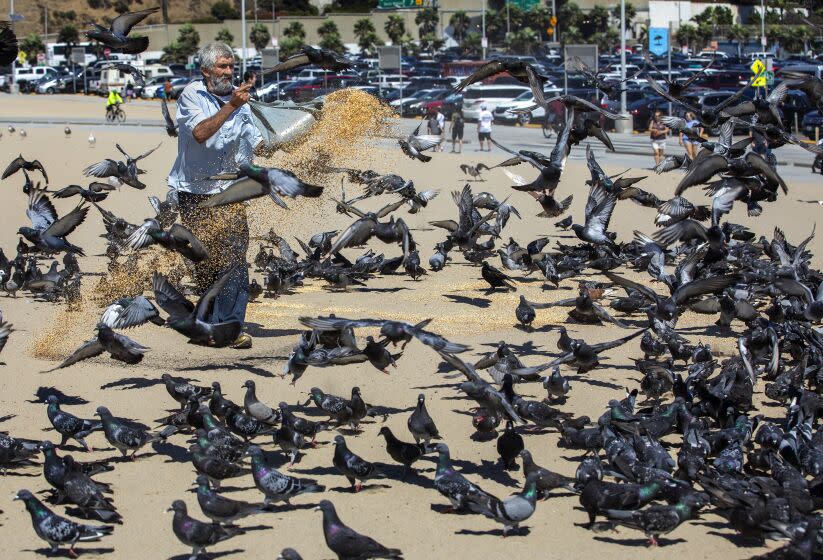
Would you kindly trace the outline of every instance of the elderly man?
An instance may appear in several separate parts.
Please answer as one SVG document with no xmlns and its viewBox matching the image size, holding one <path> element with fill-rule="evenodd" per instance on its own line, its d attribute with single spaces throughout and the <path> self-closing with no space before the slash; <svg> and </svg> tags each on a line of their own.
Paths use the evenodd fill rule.
<svg viewBox="0 0 823 560">
<path fill-rule="evenodd" d="M 177 195 L 182 222 L 205 244 L 209 257 L 195 266 L 194 281 L 200 294 L 205 293 L 211 284 L 232 268 L 236 267 L 231 278 L 217 297 L 208 321 L 215 323 L 234 321 L 244 322 L 249 294 L 248 266 L 246 261 L 249 233 L 244 204 L 199 209 L 200 203 L 228 187 L 231 181 L 209 179 L 217 175 L 235 172 L 239 163 L 251 161 L 255 149 L 262 143 L 262 137 L 255 127 L 247 104 L 252 83 L 245 83 L 234 89 L 233 83 L 234 53 L 225 43 L 213 42 L 200 49 L 199 56 L 203 78 L 187 85 L 179 96 L 177 107 L 177 120 L 179 128 L 178 155 L 168 178 L 168 185 Z M 251 348 L 252 338 L 244 331 L 231 346 L 235 348 Z"/>
</svg>

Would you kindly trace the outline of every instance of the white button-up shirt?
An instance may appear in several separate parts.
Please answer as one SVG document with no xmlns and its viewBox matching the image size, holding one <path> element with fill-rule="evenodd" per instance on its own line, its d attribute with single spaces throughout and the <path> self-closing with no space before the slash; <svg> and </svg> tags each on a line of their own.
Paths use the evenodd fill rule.
<svg viewBox="0 0 823 560">
<path fill-rule="evenodd" d="M 196 194 L 213 194 L 223 190 L 233 181 L 229 180 L 212 180 L 207 177 L 225 173 L 236 172 L 240 163 L 252 161 L 254 148 L 262 141 L 262 137 L 254 125 L 250 109 L 246 104 L 235 110 L 216 133 L 201 144 L 193 136 L 193 131 L 198 124 L 217 113 L 221 106 L 215 95 L 208 92 L 202 80 L 197 80 L 185 86 L 178 99 L 176 116 L 178 127 L 178 155 L 168 177 L 168 184 L 171 189 Z M 228 103 L 230 95 L 219 98 Z"/>
</svg>

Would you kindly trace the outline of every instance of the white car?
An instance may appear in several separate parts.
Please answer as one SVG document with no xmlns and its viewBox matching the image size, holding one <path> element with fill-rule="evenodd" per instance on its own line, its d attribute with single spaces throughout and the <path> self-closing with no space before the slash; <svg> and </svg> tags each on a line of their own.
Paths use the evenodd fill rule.
<svg viewBox="0 0 823 560">
<path fill-rule="evenodd" d="M 520 124 L 527 124 L 531 122 L 541 122 L 545 119 L 546 113 L 544 107 L 540 106 L 528 113 L 515 113 L 511 110 L 522 109 L 536 105 L 534 97 L 530 90 L 523 93 L 511 101 L 499 104 L 492 112 L 495 122 L 501 122 L 509 124 L 519 123 Z M 553 86 L 548 89 L 544 89 L 544 94 L 547 99 L 561 94 L 562 90 Z"/>
<path fill-rule="evenodd" d="M 468 87 L 464 92 L 462 109 L 465 119 L 469 121 L 475 121 L 478 119 L 482 106 L 486 106 L 486 108 L 494 114 L 495 110 L 499 105 L 510 103 L 520 96 L 527 92 L 530 93 L 530 89 L 526 86 L 510 85 L 476 85 Z"/>
</svg>

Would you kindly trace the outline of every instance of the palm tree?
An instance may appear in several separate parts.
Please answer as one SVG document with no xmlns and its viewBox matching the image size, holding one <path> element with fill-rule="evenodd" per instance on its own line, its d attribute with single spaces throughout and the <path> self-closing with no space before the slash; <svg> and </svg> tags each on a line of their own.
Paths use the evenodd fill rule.
<svg viewBox="0 0 823 560">
<path fill-rule="evenodd" d="M 374 25 L 370 18 L 361 18 L 355 22 L 353 31 L 358 40 L 358 45 L 363 53 L 372 52 L 378 39 Z"/>
<path fill-rule="evenodd" d="M 688 24 L 682 24 L 676 32 L 675 37 L 680 45 L 689 47 L 693 43 L 697 37 L 697 29 L 694 25 Z"/>
<path fill-rule="evenodd" d="M 471 20 L 465 11 L 461 10 L 454 12 L 450 18 L 449 23 L 452 29 L 452 33 L 453 37 L 458 43 L 462 42 L 471 26 Z"/>
<path fill-rule="evenodd" d="M 427 7 L 417 12 L 415 19 L 415 24 L 419 26 L 419 37 L 422 39 L 424 35 L 433 34 L 436 32 L 439 21 L 439 14 L 437 8 L 433 7 Z"/>
<path fill-rule="evenodd" d="M 318 33 L 321 38 L 319 44 L 321 48 L 340 53 L 344 52 L 345 48 L 340 37 L 338 27 L 335 22 L 331 20 L 327 20 L 322 25 L 318 27 Z"/>
<path fill-rule="evenodd" d="M 729 28 L 728 34 L 729 38 L 737 44 L 738 57 L 742 56 L 742 47 L 744 43 L 747 43 L 751 35 L 749 27 L 741 25 L 734 25 Z"/>
<path fill-rule="evenodd" d="M 305 29 L 302 23 L 298 21 L 293 21 L 283 30 L 283 34 L 285 37 L 297 39 L 302 42 L 305 38 L 306 34 Z"/>
<path fill-rule="evenodd" d="M 391 41 L 393 45 L 399 45 L 402 41 L 403 36 L 406 34 L 405 21 L 402 16 L 395 14 L 390 14 L 384 25 L 384 31 Z"/>
<path fill-rule="evenodd" d="M 219 30 L 215 37 L 215 41 L 221 42 L 226 44 L 232 46 L 234 40 L 234 36 L 228 29 L 224 27 Z"/>
<path fill-rule="evenodd" d="M 537 33 L 529 27 L 524 27 L 510 33 L 506 39 L 505 43 L 509 52 L 516 54 L 530 54 L 532 46 L 539 43 Z"/>
<path fill-rule="evenodd" d="M 267 26 L 261 23 L 257 23 L 252 26 L 249 38 L 252 43 L 258 51 L 264 49 L 269 43 L 271 37 Z"/>
</svg>

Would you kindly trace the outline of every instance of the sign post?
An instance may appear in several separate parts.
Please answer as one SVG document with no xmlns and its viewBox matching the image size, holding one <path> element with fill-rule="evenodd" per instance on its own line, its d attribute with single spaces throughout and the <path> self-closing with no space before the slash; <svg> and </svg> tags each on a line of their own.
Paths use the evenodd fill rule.
<svg viewBox="0 0 823 560">
<path fill-rule="evenodd" d="M 765 73 L 766 67 L 763 61 L 759 59 L 755 59 L 752 63 L 750 67 L 753 75 L 757 76 L 752 83 L 752 87 L 761 88 L 761 87 L 765 88 L 767 85 L 767 81 Z"/>
<path fill-rule="evenodd" d="M 390 46 L 377 47 L 378 55 L 378 67 L 384 74 L 387 70 L 396 71 L 400 74 L 400 115 L 402 118 L 402 93 L 403 89 L 402 74 L 402 53 L 400 45 L 394 45 Z M 379 81 L 379 90 L 382 96 L 382 82 Z"/>
<path fill-rule="evenodd" d="M 265 86 L 265 71 L 266 69 L 275 67 L 279 62 L 279 58 L 278 49 L 274 48 L 265 48 L 261 50 L 261 88 Z"/>
<path fill-rule="evenodd" d="M 73 93 L 77 94 L 76 88 L 77 82 L 75 72 L 75 65 L 77 64 L 84 65 L 86 58 L 85 47 L 73 47 L 70 54 L 72 65 L 72 77 Z M 84 93 L 85 91 L 85 70 L 84 66 Z"/>
</svg>

